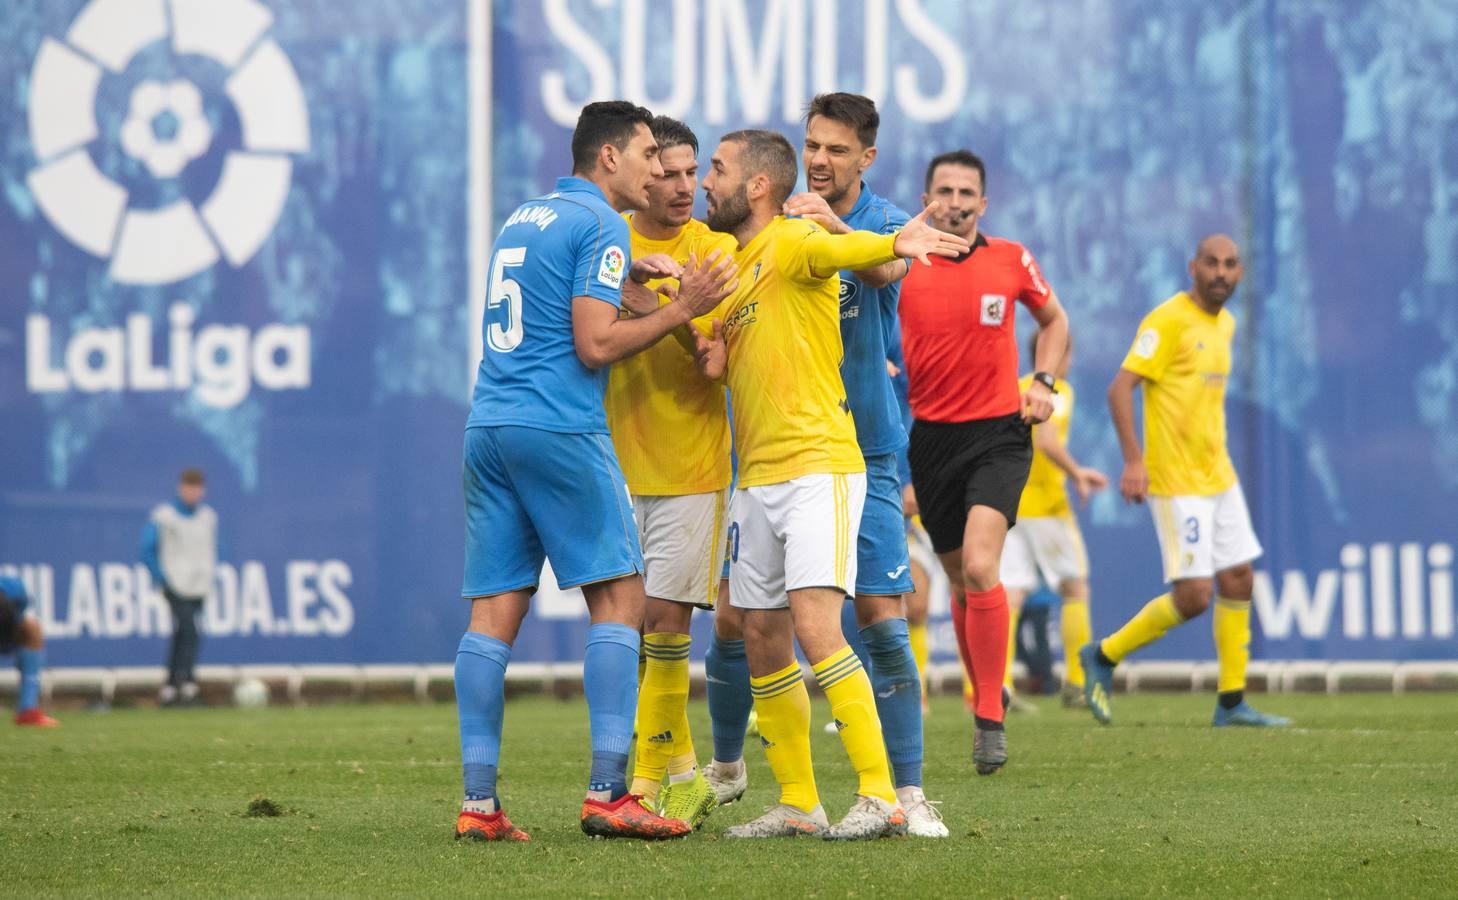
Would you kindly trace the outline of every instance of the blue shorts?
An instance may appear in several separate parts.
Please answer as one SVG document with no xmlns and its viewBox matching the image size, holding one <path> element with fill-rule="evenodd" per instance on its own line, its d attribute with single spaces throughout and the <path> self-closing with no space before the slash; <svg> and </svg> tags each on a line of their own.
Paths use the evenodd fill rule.
<svg viewBox="0 0 1458 900">
<path fill-rule="evenodd" d="M 519 426 L 469 427 L 465 433 L 463 478 L 466 510 L 465 572 L 461 594 L 469 599 L 537 586 L 545 558 L 550 560 L 560 587 L 569 588 L 643 572 L 643 563 L 628 489 L 608 435 L 559 433 Z"/>
<path fill-rule="evenodd" d="M 856 595 L 889 595 L 910 593 L 914 588 L 910 572 L 901 482 L 898 473 L 896 453 L 866 456 L 867 494 L 859 528 Z"/>
</svg>

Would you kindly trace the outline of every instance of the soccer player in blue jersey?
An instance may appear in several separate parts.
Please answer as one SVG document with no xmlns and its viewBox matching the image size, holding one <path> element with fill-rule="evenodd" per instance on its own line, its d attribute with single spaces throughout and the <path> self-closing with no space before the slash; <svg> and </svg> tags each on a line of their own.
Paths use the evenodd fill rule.
<svg viewBox="0 0 1458 900">
<path fill-rule="evenodd" d="M 42 710 L 39 703 L 41 672 L 44 666 L 44 643 L 41 625 L 31 610 L 28 594 L 23 583 L 14 577 L 0 576 L 0 655 L 16 652 L 20 681 L 15 723 L 22 726 L 55 727 L 61 724 Z"/>
<path fill-rule="evenodd" d="M 471 601 L 470 624 L 459 646 L 455 674 L 465 791 L 455 836 L 486 840 L 529 840 L 503 813 L 496 791 L 504 701 L 505 668 L 545 560 L 549 559 L 561 586 L 583 588 L 591 619 L 584 661 L 584 684 L 590 715 L 592 763 L 580 824 L 588 835 L 652 839 L 678 837 L 691 831 L 686 823 L 659 817 L 627 791 L 626 767 L 636 709 L 639 636 L 644 610 L 643 564 L 627 487 L 610 439 L 602 400 L 611 363 L 647 348 L 666 334 L 711 310 L 737 286 L 731 259 L 715 254 L 681 268 L 665 258 L 631 261 L 628 225 L 619 212 L 646 207 L 650 183 L 663 175 L 647 110 L 620 100 L 584 106 L 572 138 L 573 176 L 559 179 L 554 192 L 521 205 L 506 221 L 493 248 L 483 329 L 484 348 L 465 434 L 466 557 L 462 596 Z M 674 301 L 645 316 L 620 315 L 623 292 L 668 274 L 680 278 Z"/>
<path fill-rule="evenodd" d="M 867 472 L 867 492 L 857 540 L 858 560 L 854 602 L 855 622 L 847 635 L 871 675 L 898 796 L 907 814 L 908 833 L 927 837 L 947 837 L 948 830 L 922 791 L 922 717 L 920 681 L 910 640 L 902 596 L 913 591 L 897 457 L 909 441 L 888 369 L 888 333 L 896 328 L 898 281 L 908 273 L 909 262 L 900 258 L 868 270 L 840 272 L 840 320 L 843 349 L 841 373 Z M 808 191 L 789 198 L 784 209 L 786 215 L 808 217 L 834 234 L 859 230 L 885 234 L 898 232 L 911 217 L 868 187 L 862 177 L 875 160 L 879 114 L 873 101 L 861 95 L 839 92 L 816 95 L 808 105 L 802 154 Z"/>
</svg>

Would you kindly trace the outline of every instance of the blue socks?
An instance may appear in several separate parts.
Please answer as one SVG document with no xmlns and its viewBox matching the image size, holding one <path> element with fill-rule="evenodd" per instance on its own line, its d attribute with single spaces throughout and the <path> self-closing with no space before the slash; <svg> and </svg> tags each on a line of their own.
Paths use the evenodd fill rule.
<svg viewBox="0 0 1458 900">
<path fill-rule="evenodd" d="M 478 808 L 474 811 L 487 812 L 501 809 L 496 797 L 497 766 L 499 761 L 504 705 L 504 679 L 512 647 L 500 640 L 478 633 L 468 632 L 461 638 L 456 659 L 455 680 L 466 803 L 484 805 L 489 800 L 492 809 Z"/>
<path fill-rule="evenodd" d="M 20 680 L 17 712 L 23 712 L 38 707 L 41 685 L 40 678 L 45 659 L 45 651 L 41 649 L 31 649 L 22 647 L 18 650 L 17 665 L 20 675 Z"/>
<path fill-rule="evenodd" d="M 744 640 L 725 641 L 715 634 L 705 659 L 707 698 L 711 718 L 715 760 L 727 763 L 742 759 L 746 729 L 753 704 Z"/>
<path fill-rule="evenodd" d="M 920 678 L 910 643 L 907 621 L 897 618 L 876 623 L 858 632 L 874 664 L 868 667 L 896 787 L 922 784 L 923 738 Z"/>
<path fill-rule="evenodd" d="M 637 630 L 618 623 L 601 623 L 590 625 L 584 663 L 584 687 L 589 710 L 592 747 L 592 764 L 588 790 L 599 799 L 615 801 L 627 793 L 627 761 L 633 733 L 637 702 L 637 670 L 639 658 L 640 636 Z"/>
<path fill-rule="evenodd" d="M 843 635 L 868 675 L 873 671 L 873 657 L 869 650 L 865 639 L 858 625 L 854 602 L 851 597 L 847 597 L 842 608 L 841 626 Z"/>
</svg>

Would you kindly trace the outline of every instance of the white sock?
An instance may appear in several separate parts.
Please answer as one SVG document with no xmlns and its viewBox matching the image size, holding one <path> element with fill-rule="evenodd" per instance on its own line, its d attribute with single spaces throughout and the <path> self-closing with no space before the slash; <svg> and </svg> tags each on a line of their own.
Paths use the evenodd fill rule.
<svg viewBox="0 0 1458 900">
<path fill-rule="evenodd" d="M 200 691 L 199 685 L 194 682 L 187 682 L 182 686 L 181 691 L 182 697 L 189 700 L 197 697 Z"/>
<path fill-rule="evenodd" d="M 686 772 L 677 774 L 669 774 L 668 779 L 670 785 L 691 781 L 697 776 L 698 770 L 696 765 Z"/>
<path fill-rule="evenodd" d="M 160 701 L 165 703 L 175 700 L 178 694 L 177 687 L 170 685 L 165 685 L 160 689 L 159 696 Z"/>
<path fill-rule="evenodd" d="M 744 771 L 744 762 L 742 758 L 729 762 L 721 761 L 716 758 L 712 761 L 714 766 L 722 770 L 728 770 L 728 774 L 737 775 Z"/>
<path fill-rule="evenodd" d="M 480 800 L 464 800 L 462 806 L 462 811 L 476 813 L 484 815 L 493 815 L 497 810 L 497 806 L 495 798 L 488 798 Z"/>
</svg>

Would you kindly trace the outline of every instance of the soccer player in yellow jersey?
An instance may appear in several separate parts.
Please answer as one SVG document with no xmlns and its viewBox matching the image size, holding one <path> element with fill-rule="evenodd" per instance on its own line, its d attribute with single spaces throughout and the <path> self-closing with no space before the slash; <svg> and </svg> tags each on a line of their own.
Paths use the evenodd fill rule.
<svg viewBox="0 0 1458 900">
<path fill-rule="evenodd" d="M 795 150 L 781 134 L 748 129 L 725 135 L 712 157 L 712 169 L 704 180 L 710 228 L 734 235 L 741 281 L 727 303 L 723 342 L 699 338 L 702 371 L 712 378 L 726 366 L 740 470 L 730 514 L 730 603 L 743 611 L 746 649 L 761 740 L 781 790 L 780 803 L 760 818 L 727 831 L 732 838 L 820 834 L 829 839 L 867 839 L 906 832 L 906 820 L 893 786 L 870 680 L 840 631 L 840 608 L 855 584 L 857 530 L 865 494 L 865 467 L 840 375 L 839 269 L 862 270 L 901 258 L 928 259 L 929 254 L 955 256 L 969 249 L 965 241 L 926 226 L 926 210 L 893 235 L 858 232 L 833 236 L 813 222 L 778 215 L 798 176 Z M 811 762 L 809 697 L 793 650 L 796 638 L 829 701 L 842 741 L 860 778 L 857 798 L 846 818 L 831 828 L 820 803 Z"/>
<path fill-rule="evenodd" d="M 1082 504 L 1108 484 L 1105 474 L 1081 465 L 1067 448 L 1075 397 L 1072 386 L 1066 381 L 1072 358 L 1072 335 L 1055 370 L 1056 387 L 1051 418 L 1033 428 L 1033 456 L 1029 476 L 1020 499 L 1016 524 L 1009 530 L 1001 560 L 1001 571 L 1008 598 L 1010 617 L 1007 687 L 1013 689 L 1011 674 L 1019 612 L 1027 595 L 1044 583 L 1062 596 L 1061 631 L 1066 663 L 1064 705 L 1082 703 L 1084 678 L 1077 653 L 1092 638 L 1088 600 L 1088 562 L 1083 539 L 1067 493 L 1066 480 L 1070 478 Z M 1020 390 L 1026 391 L 1032 382 L 1031 373 L 1020 380 Z M 1019 708 L 1014 694 L 1011 709 Z"/>
<path fill-rule="evenodd" d="M 730 437 L 723 383 L 705 379 L 697 371 L 693 341 L 665 340 L 612 366 L 604 402 L 610 432 L 632 499 L 643 554 L 646 603 L 643 630 L 644 675 L 639 691 L 636 727 L 638 738 L 631 793 L 640 794 L 664 816 L 699 826 L 715 805 L 714 792 L 698 770 L 687 717 L 691 612 L 695 608 L 712 609 L 720 592 L 730 477 Z M 632 259 L 663 255 L 678 264 L 733 250 L 733 239 L 691 218 L 697 179 L 698 139 L 684 123 L 665 116 L 656 116 L 650 125 L 664 173 L 650 185 L 646 208 L 627 214 Z M 691 324 L 710 333 L 717 310 Z M 644 291 L 654 309 L 669 297 Z M 658 791 L 666 776 L 669 783 L 661 798 Z"/>
<path fill-rule="evenodd" d="M 1085 698 L 1097 721 L 1110 723 L 1113 668 L 1131 653 L 1163 636 L 1168 630 L 1204 612 L 1214 599 L 1213 631 L 1219 664 L 1218 700 L 1213 725 L 1285 726 L 1290 720 L 1258 712 L 1243 700 L 1249 652 L 1253 562 L 1262 553 L 1226 443 L 1224 402 L 1235 322 L 1226 306 L 1243 273 L 1239 249 L 1230 237 L 1218 234 L 1203 238 L 1190 265 L 1193 288 L 1175 295 L 1144 318 L 1132 347 L 1108 391 L 1109 404 L 1125 461 L 1119 489 L 1127 502 L 1149 502 L 1162 552 L 1165 579 L 1173 584 L 1172 590 L 1152 600 L 1117 632 L 1080 650 L 1086 675 Z M 1141 383 L 1145 389 L 1145 451 L 1141 448 L 1134 424 L 1132 393 Z"/>
</svg>

